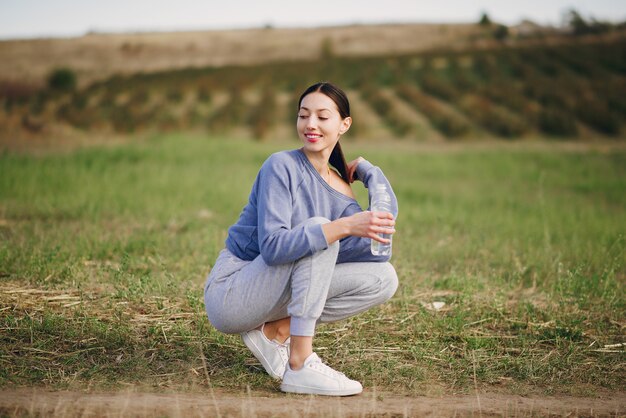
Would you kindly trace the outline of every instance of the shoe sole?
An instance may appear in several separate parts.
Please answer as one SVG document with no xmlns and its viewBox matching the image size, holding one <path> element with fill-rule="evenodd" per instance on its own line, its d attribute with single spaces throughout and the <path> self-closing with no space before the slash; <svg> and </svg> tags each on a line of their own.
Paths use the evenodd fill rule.
<svg viewBox="0 0 626 418">
<path fill-rule="evenodd" d="M 277 380 L 282 380 L 282 376 L 280 376 L 274 372 L 269 363 L 265 357 L 262 352 L 254 342 L 248 335 L 247 333 L 242 333 L 242 338 L 245 344 L 250 350 L 256 358 L 260 361 L 264 368 L 267 373 L 273 378 Z"/>
<path fill-rule="evenodd" d="M 349 396 L 356 395 L 362 393 L 363 388 L 357 389 L 331 390 L 327 390 L 311 387 L 297 386 L 283 383 L 280 387 L 281 391 L 289 393 L 304 394 L 309 394 L 329 396 Z"/>
</svg>

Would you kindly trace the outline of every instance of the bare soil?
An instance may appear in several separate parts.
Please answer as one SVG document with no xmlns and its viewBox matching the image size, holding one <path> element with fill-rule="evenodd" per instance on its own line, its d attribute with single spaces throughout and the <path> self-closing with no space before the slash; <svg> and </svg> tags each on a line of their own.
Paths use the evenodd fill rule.
<svg viewBox="0 0 626 418">
<path fill-rule="evenodd" d="M 592 398 L 562 396 L 530 397 L 489 393 L 435 397 L 409 397 L 367 390 L 361 395 L 342 398 L 335 398 L 264 393 L 245 393 L 239 394 L 216 391 L 188 394 L 164 393 L 140 393 L 132 391 L 107 393 L 87 393 L 24 388 L 0 390 L 0 416 L 53 416 L 76 417 L 106 416 L 127 417 L 164 416 L 174 417 L 209 416 L 237 417 L 242 416 L 268 417 L 273 416 L 345 417 L 362 416 L 421 416 L 436 417 L 461 416 L 626 416 L 626 392 L 618 392 Z"/>
</svg>

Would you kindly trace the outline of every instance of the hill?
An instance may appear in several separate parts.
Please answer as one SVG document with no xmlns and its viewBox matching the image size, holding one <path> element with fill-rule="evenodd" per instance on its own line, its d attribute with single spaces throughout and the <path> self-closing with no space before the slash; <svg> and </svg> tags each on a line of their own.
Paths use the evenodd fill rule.
<svg viewBox="0 0 626 418">
<path fill-rule="evenodd" d="M 42 84 L 50 71 L 59 66 L 71 67 L 78 75 L 82 86 L 118 74 L 161 71 L 191 67 L 218 67 L 226 65 L 253 65 L 275 61 L 302 60 L 316 59 L 330 44 L 334 53 L 340 56 L 371 55 L 415 52 L 444 47 L 466 47 L 479 40 L 481 31 L 476 24 L 392 24 L 386 25 L 361 25 L 315 28 L 266 28 L 185 32 L 141 33 L 116 34 L 92 33 L 76 38 L 66 38 L 0 41 L 0 80 L 17 80 Z"/>
<path fill-rule="evenodd" d="M 496 41 L 491 28 L 466 25 L 430 27 L 431 33 L 440 33 L 428 41 L 400 42 L 392 49 L 389 42 L 405 30 L 424 30 L 424 26 L 358 27 L 320 29 L 314 36 L 312 30 L 301 30 L 305 38 L 294 37 L 283 41 L 293 48 L 277 48 L 274 56 L 262 54 L 275 32 L 285 34 L 287 30 L 265 29 L 258 32 L 272 34 L 240 45 L 243 50 L 257 52 L 224 54 L 222 65 L 192 66 L 185 59 L 171 61 L 147 60 L 133 73 L 133 60 L 110 64 L 120 66 L 115 75 L 100 80 L 93 71 L 90 81 L 66 90 L 39 87 L 26 81 L 10 81 L 0 93 L 4 108 L 0 114 L 0 137 L 6 145 L 19 138 L 60 136 L 85 132 L 108 135 L 156 131 L 198 130 L 216 135 L 266 138 L 288 138 L 292 136 L 297 96 L 304 87 L 318 80 L 331 80 L 347 89 L 353 105 L 354 124 L 348 137 L 355 139 L 380 139 L 401 138 L 434 141 L 450 138 L 516 138 L 535 137 L 572 138 L 623 138 L 626 111 L 626 36 L 620 31 L 607 36 L 588 36 L 580 37 L 557 35 Z M 373 42 L 368 54 L 357 52 L 378 29 L 382 35 L 378 42 Z M 447 35 L 450 44 L 445 47 L 426 47 L 443 43 Z M 295 48 L 302 41 L 301 46 L 312 44 L 310 51 Z M 159 65 L 168 67 L 161 71 L 147 71 Z M 173 38 L 185 39 L 185 34 L 172 34 Z M 82 70 L 73 69 L 80 82 Z"/>
</svg>

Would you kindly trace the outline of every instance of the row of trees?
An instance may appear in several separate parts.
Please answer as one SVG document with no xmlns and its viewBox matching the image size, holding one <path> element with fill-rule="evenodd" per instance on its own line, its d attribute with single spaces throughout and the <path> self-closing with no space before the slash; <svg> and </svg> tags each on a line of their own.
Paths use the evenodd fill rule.
<svg viewBox="0 0 626 418">
<path fill-rule="evenodd" d="M 612 32 L 613 31 L 626 29 L 626 21 L 617 23 L 606 21 L 598 20 L 592 17 L 586 18 L 575 9 L 571 9 L 563 15 L 563 26 L 561 29 L 575 36 L 596 35 Z M 495 39 L 499 40 L 503 40 L 509 37 L 510 33 L 508 26 L 494 22 L 487 13 L 483 13 L 480 18 L 478 24 L 488 30 Z"/>
</svg>

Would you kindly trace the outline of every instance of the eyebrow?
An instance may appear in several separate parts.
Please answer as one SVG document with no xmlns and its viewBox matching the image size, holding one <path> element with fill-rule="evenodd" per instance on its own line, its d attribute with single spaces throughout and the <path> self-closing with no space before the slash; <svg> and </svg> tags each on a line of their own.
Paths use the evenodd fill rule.
<svg viewBox="0 0 626 418">
<path fill-rule="evenodd" d="M 331 112 L 331 110 L 326 108 L 320 108 L 322 109 L 317 109 L 317 111 L 327 111 Z M 306 107 L 302 106 L 301 108 L 300 106 L 300 110 L 301 110 L 312 111 Z"/>
</svg>

